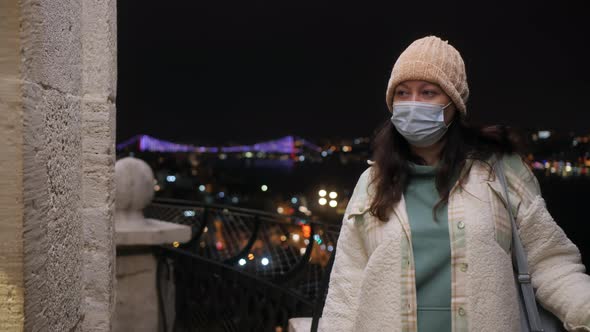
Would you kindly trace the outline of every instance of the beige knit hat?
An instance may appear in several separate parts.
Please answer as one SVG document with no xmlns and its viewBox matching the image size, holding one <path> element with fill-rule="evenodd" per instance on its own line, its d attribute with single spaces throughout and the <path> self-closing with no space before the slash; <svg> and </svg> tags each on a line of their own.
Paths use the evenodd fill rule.
<svg viewBox="0 0 590 332">
<path fill-rule="evenodd" d="M 404 50 L 395 63 L 389 81 L 386 94 L 386 103 L 391 113 L 395 88 L 399 83 L 409 80 L 423 80 L 438 84 L 446 94 L 450 97 L 454 104 L 461 113 L 466 114 L 466 104 L 469 94 L 469 90 L 466 78 L 465 66 L 462 58 L 458 51 L 446 41 L 444 41 L 435 36 L 429 36 L 416 40 Z"/>
</svg>

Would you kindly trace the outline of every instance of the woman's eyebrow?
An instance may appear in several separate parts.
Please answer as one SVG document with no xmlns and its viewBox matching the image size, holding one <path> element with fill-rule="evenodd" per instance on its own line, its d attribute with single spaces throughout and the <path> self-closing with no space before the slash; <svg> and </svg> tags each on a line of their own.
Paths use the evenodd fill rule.
<svg viewBox="0 0 590 332">
<path fill-rule="evenodd" d="M 434 89 L 438 91 L 441 88 L 439 88 L 435 85 L 431 83 L 423 83 L 420 87 L 420 89 L 426 88 L 430 88 Z"/>
</svg>

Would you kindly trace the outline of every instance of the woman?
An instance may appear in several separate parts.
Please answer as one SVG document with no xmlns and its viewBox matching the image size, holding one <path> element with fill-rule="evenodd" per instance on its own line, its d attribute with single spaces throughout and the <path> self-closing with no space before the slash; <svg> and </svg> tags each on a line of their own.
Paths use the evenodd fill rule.
<svg viewBox="0 0 590 332">
<path fill-rule="evenodd" d="M 400 56 L 393 67 L 385 99 L 393 117 L 378 132 L 373 142 L 374 160 L 359 178 L 345 212 L 319 331 L 421 331 L 518 331 L 520 327 L 517 286 L 514 281 L 511 257 L 511 222 L 504 204 L 503 188 L 490 167 L 502 155 L 509 190 L 510 203 L 517 221 L 522 242 L 527 252 L 533 287 L 541 304 L 560 318 L 567 330 L 590 331 L 590 276 L 586 275 L 579 251 L 548 213 L 536 178 L 519 153 L 519 143 L 504 129 L 495 127 L 479 129 L 468 126 L 466 103 L 469 93 L 463 59 L 454 47 L 433 35 L 414 41 Z"/>
</svg>

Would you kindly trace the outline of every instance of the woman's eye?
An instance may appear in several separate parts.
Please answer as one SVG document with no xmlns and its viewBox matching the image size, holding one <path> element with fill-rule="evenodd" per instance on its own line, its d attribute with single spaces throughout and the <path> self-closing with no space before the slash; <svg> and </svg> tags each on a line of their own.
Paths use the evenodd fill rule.
<svg viewBox="0 0 590 332">
<path fill-rule="evenodd" d="M 404 95 L 406 92 L 404 91 L 397 91 L 397 93 L 396 94 L 400 96 Z"/>
<path fill-rule="evenodd" d="M 432 96 L 436 95 L 436 92 L 432 90 L 427 90 L 423 91 L 424 94 L 428 96 Z"/>
</svg>

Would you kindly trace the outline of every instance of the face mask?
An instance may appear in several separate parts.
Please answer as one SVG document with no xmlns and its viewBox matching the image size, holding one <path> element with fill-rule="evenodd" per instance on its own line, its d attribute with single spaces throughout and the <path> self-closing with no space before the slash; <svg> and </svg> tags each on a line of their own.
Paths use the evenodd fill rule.
<svg viewBox="0 0 590 332">
<path fill-rule="evenodd" d="M 391 120 L 393 124 L 400 134 L 405 137 L 407 141 L 413 145 L 421 147 L 429 146 L 437 142 L 445 133 L 452 122 L 447 126 L 444 122 L 444 109 L 452 103 L 444 105 L 413 101 L 399 102 L 393 104 L 393 110 Z"/>
</svg>

